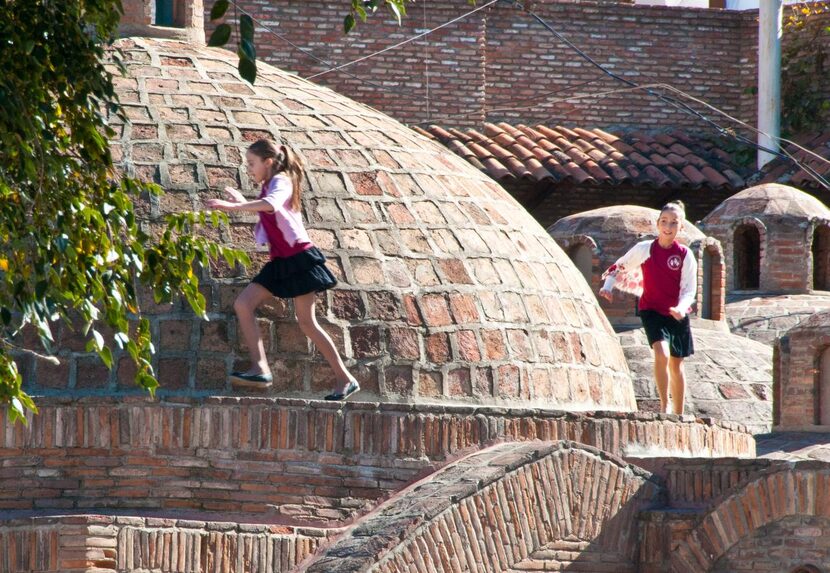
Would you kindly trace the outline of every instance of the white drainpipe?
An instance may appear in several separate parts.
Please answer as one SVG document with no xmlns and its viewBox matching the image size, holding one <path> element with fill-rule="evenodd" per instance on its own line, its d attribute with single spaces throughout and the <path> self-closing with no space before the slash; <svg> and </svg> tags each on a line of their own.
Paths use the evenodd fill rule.
<svg viewBox="0 0 830 573">
<path fill-rule="evenodd" d="M 779 151 L 780 123 L 781 95 L 781 48 L 782 26 L 782 0 L 760 0 L 759 19 L 758 82 L 758 130 L 769 135 L 758 134 L 757 142 L 760 146 L 775 151 Z M 757 164 L 758 170 L 776 156 L 759 150 L 757 156 Z"/>
</svg>

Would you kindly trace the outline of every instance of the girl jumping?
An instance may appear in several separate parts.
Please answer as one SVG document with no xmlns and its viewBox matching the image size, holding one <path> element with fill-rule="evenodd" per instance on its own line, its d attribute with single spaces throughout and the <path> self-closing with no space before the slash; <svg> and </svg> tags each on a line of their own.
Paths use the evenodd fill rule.
<svg viewBox="0 0 830 573">
<path fill-rule="evenodd" d="M 248 201 L 238 190 L 228 187 L 224 189 L 229 200 L 211 199 L 205 203 L 209 208 L 227 211 L 258 212 L 259 220 L 255 228 L 256 241 L 261 244 L 268 244 L 271 259 L 233 303 L 242 335 L 248 347 L 251 365 L 248 371 L 231 373 L 231 380 L 234 385 L 261 388 L 268 388 L 273 381 L 255 317 L 255 310 L 271 296 L 293 299 L 296 317 L 303 333 L 312 341 L 334 371 L 337 387 L 324 399 L 329 400 L 343 400 L 359 390 L 358 382 L 347 370 L 330 337 L 318 324 L 315 314 L 315 294 L 335 286 L 337 281 L 325 264 L 325 257 L 310 241 L 302 221 L 300 196 L 303 176 L 303 166 L 300 158 L 284 145 L 278 148 L 270 141 L 262 139 L 251 144 L 246 153 L 247 168 L 254 181 L 262 186 L 258 200 Z"/>
<path fill-rule="evenodd" d="M 661 210 L 657 221 L 658 239 L 639 242 L 604 273 L 605 281 L 599 295 L 612 302 L 614 287 L 640 296 L 638 307 L 642 323 L 655 358 L 654 375 L 661 405 L 661 412 L 667 412 L 668 392 L 670 387 L 673 413 L 679 415 L 683 414 L 685 389 L 685 375 L 682 360 L 694 352 L 688 312 L 695 299 L 697 284 L 697 266 L 694 256 L 688 248 L 675 240 L 683 225 L 685 210 L 681 201 L 667 203 Z"/>
</svg>

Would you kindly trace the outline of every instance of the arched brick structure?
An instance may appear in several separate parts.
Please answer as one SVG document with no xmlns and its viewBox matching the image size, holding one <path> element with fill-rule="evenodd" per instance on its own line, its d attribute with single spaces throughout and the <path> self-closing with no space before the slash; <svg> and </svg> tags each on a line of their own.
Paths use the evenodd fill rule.
<svg viewBox="0 0 830 573">
<path fill-rule="evenodd" d="M 811 288 L 815 291 L 830 291 L 830 221 L 824 220 L 814 220 L 808 233 L 808 238 L 810 243 L 812 270 L 812 281 Z"/>
<path fill-rule="evenodd" d="M 698 304 L 697 313 L 700 318 L 708 320 L 721 321 L 725 319 L 725 269 L 723 252 L 720 242 L 710 236 L 693 242 L 690 247 L 698 262 L 698 291 L 697 298 Z"/>
<path fill-rule="evenodd" d="M 725 253 L 727 295 L 726 316 L 731 331 L 772 346 L 776 338 L 816 311 L 830 308 L 830 292 L 815 289 L 816 280 L 826 280 L 830 261 L 830 241 L 825 245 L 823 230 L 830 217 L 830 210 L 815 197 L 788 186 L 771 183 L 756 186 L 740 192 L 725 201 L 701 222 L 701 229 L 720 240 Z M 741 266 L 736 259 L 735 231 L 743 228 L 757 229 L 759 249 L 757 265 L 759 276 L 758 289 L 738 290 L 736 274 L 741 272 Z"/>
<path fill-rule="evenodd" d="M 765 258 L 767 242 L 766 227 L 761 221 L 753 217 L 745 217 L 736 223 L 732 230 L 732 241 L 731 262 L 732 272 L 727 280 L 732 286 L 732 290 L 751 290 L 756 291 L 760 289 L 762 268 L 766 270 L 767 262 Z"/>
<path fill-rule="evenodd" d="M 821 542 L 814 544 L 808 540 L 825 539 L 830 532 L 830 466 L 813 462 L 797 462 L 787 466 L 776 466 L 774 471 L 764 473 L 720 501 L 714 508 L 701 518 L 685 539 L 679 543 L 671 558 L 671 572 L 684 573 L 691 571 L 703 573 L 747 573 L 758 570 L 759 552 L 768 557 L 764 540 L 769 540 L 771 533 L 784 534 L 800 541 L 787 544 L 788 552 L 776 554 L 775 559 L 782 570 L 787 571 L 803 565 L 813 563 L 825 568 L 830 567 L 830 556 Z M 795 531 L 808 526 L 814 530 L 805 541 L 805 531 Z"/>
<path fill-rule="evenodd" d="M 599 255 L 599 250 L 594 239 L 586 235 L 576 235 L 569 238 L 557 241 L 568 256 L 574 263 L 589 285 L 592 291 L 600 286 L 598 279 L 601 272 L 599 269 L 600 262 Z"/>
<path fill-rule="evenodd" d="M 742 287 L 736 273 L 742 271 L 741 256 L 736 258 L 736 233 L 742 229 L 753 228 L 757 231 L 759 261 L 744 262 L 751 268 L 757 268 L 759 273 L 759 286 L 751 289 L 763 293 L 804 293 L 812 288 L 812 257 L 810 249 L 813 227 L 815 219 L 830 220 L 830 210 L 816 198 L 795 188 L 775 183 L 768 183 L 746 189 L 728 198 L 701 221 L 700 229 L 721 241 L 726 257 L 726 267 L 732 271 L 727 273 L 726 286 L 729 293 Z M 748 268 L 744 274 L 750 274 Z"/>
<path fill-rule="evenodd" d="M 774 379 L 773 386 L 775 401 L 774 424 L 778 430 L 812 430 L 827 431 L 830 427 L 830 349 L 830 311 L 825 310 L 814 314 L 790 330 L 776 341 L 774 356 Z"/>
<path fill-rule="evenodd" d="M 638 548 L 636 513 L 660 502 L 660 487 L 649 479 L 649 474 L 599 451 L 566 442 L 551 444 L 502 444 L 474 454 L 442 470 L 378 508 L 372 515 L 351 529 L 308 564 L 307 573 L 385 572 L 413 570 L 437 573 L 459 571 L 569 570 L 570 565 L 581 570 L 589 563 L 602 570 L 612 567 L 620 573 L 635 573 Z"/>
</svg>

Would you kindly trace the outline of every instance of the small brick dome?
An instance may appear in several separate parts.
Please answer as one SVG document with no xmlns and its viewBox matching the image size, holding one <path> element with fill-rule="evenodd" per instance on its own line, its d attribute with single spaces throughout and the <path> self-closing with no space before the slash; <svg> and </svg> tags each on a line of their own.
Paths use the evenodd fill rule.
<svg viewBox="0 0 830 573">
<path fill-rule="evenodd" d="M 754 291 L 768 293 L 801 293 L 813 290 L 830 290 L 830 211 L 819 199 L 792 187 L 775 183 L 767 183 L 744 190 L 727 199 L 701 221 L 700 226 L 703 231 L 719 240 L 723 245 L 728 272 L 726 279 L 727 292 L 740 291 Z"/>
<path fill-rule="evenodd" d="M 555 238 L 582 235 L 589 236 L 605 244 L 611 241 L 636 241 L 656 236 L 656 224 L 660 210 L 634 205 L 620 205 L 600 208 L 579 213 L 562 218 L 548 228 L 548 232 Z M 683 229 L 677 238 L 680 242 L 687 245 L 697 240 L 702 240 L 706 236 L 690 222 L 685 220 Z M 624 253 L 627 247 L 621 247 L 622 252 L 618 256 Z"/>
<path fill-rule="evenodd" d="M 235 53 L 168 40 L 137 38 L 118 40 L 114 46 L 122 52 L 128 73 L 116 82 L 129 124 L 110 118 L 118 133 L 112 148 L 125 171 L 159 183 L 168 193 L 141 206 L 152 230 L 165 212 L 202 207 L 206 198 L 219 196 L 224 185 L 239 186 L 249 197 L 255 193 L 243 165 L 245 148 L 254 140 L 266 136 L 290 145 L 305 159 L 307 179 L 303 200 L 304 215 L 313 241 L 326 253 L 340 286 L 319 297 L 318 317 L 367 391 L 385 400 L 472 400 L 485 403 L 528 403 L 575 409 L 631 410 L 636 407 L 629 373 L 622 350 L 599 306 L 572 263 L 551 238 L 500 186 L 457 157 L 381 113 L 261 62 L 254 87 L 239 79 Z M 210 322 L 193 320 L 179 307 L 154 309 L 153 326 L 157 339 L 159 373 L 165 390 L 176 392 L 227 390 L 226 375 L 246 354 L 238 339 L 231 303 L 246 280 L 228 269 L 215 268 L 205 282 Z M 331 387 L 331 372 L 298 329 L 289 304 L 276 301 L 263 310 L 260 321 L 276 380 L 272 393 L 316 393 Z M 254 261 L 248 273 L 255 272 L 268 256 L 252 242 L 253 216 L 234 216 L 230 226 L 220 231 L 217 238 L 252 252 Z M 109 391 L 130 387 L 117 372 L 92 383 Z"/>
</svg>

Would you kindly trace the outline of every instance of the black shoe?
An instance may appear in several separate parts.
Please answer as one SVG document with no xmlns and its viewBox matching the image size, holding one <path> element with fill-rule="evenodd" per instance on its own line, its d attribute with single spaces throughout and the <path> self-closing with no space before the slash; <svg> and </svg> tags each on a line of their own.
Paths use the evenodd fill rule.
<svg viewBox="0 0 830 573">
<path fill-rule="evenodd" d="M 339 401 L 347 399 L 350 396 L 360 390 L 360 387 L 356 380 L 352 380 L 346 387 L 343 392 L 335 392 L 325 396 L 323 400 L 332 401 Z"/>
<path fill-rule="evenodd" d="M 253 374 L 241 372 L 233 372 L 229 375 L 233 386 L 237 386 L 253 388 L 267 388 L 271 386 L 273 378 L 271 374 Z"/>
</svg>

